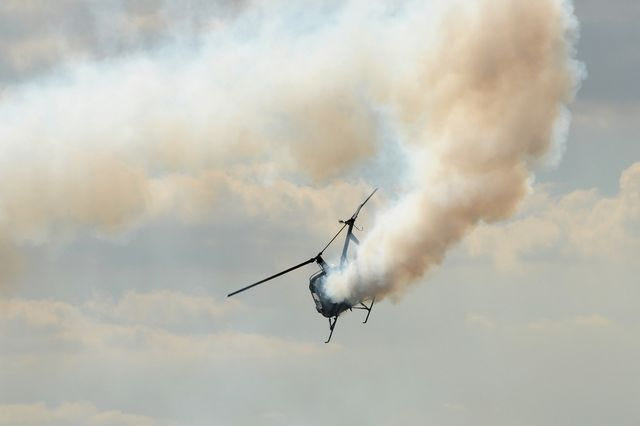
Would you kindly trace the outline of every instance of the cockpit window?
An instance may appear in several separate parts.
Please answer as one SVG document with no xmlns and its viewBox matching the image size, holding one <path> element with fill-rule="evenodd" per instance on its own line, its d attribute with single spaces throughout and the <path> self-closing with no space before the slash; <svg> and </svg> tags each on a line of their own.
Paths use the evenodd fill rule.
<svg viewBox="0 0 640 426">
<path fill-rule="evenodd" d="M 311 292 L 313 298 L 318 312 L 322 312 L 322 304 L 319 297 L 317 293 L 313 292 Z"/>
</svg>

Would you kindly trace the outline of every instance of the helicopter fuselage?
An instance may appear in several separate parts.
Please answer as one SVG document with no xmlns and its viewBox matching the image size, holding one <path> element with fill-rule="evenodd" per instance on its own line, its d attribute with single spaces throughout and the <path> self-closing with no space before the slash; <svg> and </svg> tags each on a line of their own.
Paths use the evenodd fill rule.
<svg viewBox="0 0 640 426">
<path fill-rule="evenodd" d="M 345 302 L 336 303 L 326 294 L 326 282 L 327 274 L 324 270 L 320 270 L 310 277 L 309 284 L 309 288 L 317 310 L 321 314 L 327 318 L 336 317 L 345 311 L 352 308 L 352 305 Z"/>
</svg>

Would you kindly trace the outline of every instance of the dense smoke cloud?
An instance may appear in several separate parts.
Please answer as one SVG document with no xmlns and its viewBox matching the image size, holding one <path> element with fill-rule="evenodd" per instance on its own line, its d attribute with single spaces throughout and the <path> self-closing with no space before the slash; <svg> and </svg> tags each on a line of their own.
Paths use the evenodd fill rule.
<svg viewBox="0 0 640 426">
<path fill-rule="evenodd" d="M 188 221 L 211 219 L 212 206 L 233 199 L 238 210 L 263 209 L 271 215 L 302 198 L 324 213 L 354 197 L 350 189 L 364 187 L 353 171 L 380 155 L 387 143 L 398 145 L 408 156 L 390 166 L 400 168 L 404 160 L 413 169 L 412 181 L 402 183 L 398 204 L 383 215 L 362 248 L 357 261 L 334 287 L 336 298 L 389 292 L 417 279 L 478 221 L 505 218 L 526 191 L 530 165 L 547 152 L 554 136 L 561 138 L 566 116 L 562 106 L 570 100 L 577 81 L 571 55 L 575 26 L 569 6 L 559 0 L 544 0 L 530 4 L 512 0 L 476 0 L 464 2 L 352 2 L 344 3 L 248 2 L 228 13 L 214 13 L 193 39 L 189 25 L 171 25 L 171 8 L 162 9 L 162 23 L 171 29 L 172 39 L 97 60 L 94 55 L 59 57 L 65 64 L 42 76 L 6 87 L 0 98 L 0 259 L 4 271 L 17 262 L 16 246 L 44 243 L 52 238 L 84 231 L 112 234 L 166 215 Z"/>
<path fill-rule="evenodd" d="M 195 27 L 184 22 L 184 15 L 171 13 L 175 6 L 158 7 L 172 32 L 172 41 L 150 49 L 124 50 L 120 56 L 114 54 L 103 60 L 74 55 L 56 55 L 59 65 L 40 77 L 6 86 L 0 96 L 0 266 L 3 282 L 21 264 L 16 248 L 86 232 L 108 235 L 121 232 L 163 215 L 190 222 L 210 220 L 218 203 L 233 205 L 240 211 L 276 218 L 288 208 L 334 209 L 361 183 L 331 180 L 356 162 L 374 153 L 375 117 L 370 101 L 358 87 L 362 75 L 349 57 L 357 46 L 345 43 L 346 33 L 356 30 L 349 12 L 340 8 L 328 10 L 257 3 L 234 8 L 234 13 L 220 13 L 221 8 L 202 9 L 207 25 Z M 30 16 L 18 21 L 25 25 L 45 19 L 32 7 L 16 4 L 2 10 L 3 15 Z M 32 40 L 16 28 L 5 41 L 12 45 L 30 42 L 37 51 L 47 51 L 48 41 Z M 288 10 L 317 27 L 310 30 L 293 26 Z M 24 53 L 24 69 L 39 67 L 43 59 Z M 63 33 L 67 44 L 73 44 L 76 35 L 71 24 Z M 101 16 L 101 5 L 89 9 L 90 15 Z M 328 14 L 338 14 L 338 22 L 324 22 Z M 309 178 L 324 184 L 308 186 Z M 77 12 L 74 1 L 64 5 Z M 107 25 L 96 32 L 113 30 Z M 190 37 L 197 29 L 198 39 Z"/>
<path fill-rule="evenodd" d="M 357 259 L 342 271 L 331 276 L 327 288 L 334 299 L 355 301 L 400 292 L 442 261 L 448 249 L 480 222 L 492 222 L 509 217 L 528 190 L 530 171 L 553 148 L 560 150 L 568 125 L 566 104 L 572 100 L 580 75 L 580 69 L 573 57 L 577 26 L 568 3 L 555 0 L 528 2 L 509 0 L 456 2 L 443 16 L 437 39 L 426 44 L 410 82 L 417 89 L 413 96 L 399 99 L 398 107 L 404 125 L 411 129 L 407 138 L 414 151 L 411 164 L 415 176 L 414 187 L 394 205 L 378 217 L 377 223 L 357 252 Z"/>
</svg>

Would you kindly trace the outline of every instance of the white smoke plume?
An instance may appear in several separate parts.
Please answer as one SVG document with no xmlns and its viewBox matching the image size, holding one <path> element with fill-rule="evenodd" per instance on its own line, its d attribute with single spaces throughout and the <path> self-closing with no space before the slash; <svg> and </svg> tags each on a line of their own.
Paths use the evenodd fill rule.
<svg viewBox="0 0 640 426">
<path fill-rule="evenodd" d="M 238 210 L 261 208 L 270 214 L 287 200 L 307 200 L 319 213 L 353 199 L 349 188 L 365 186 L 355 173 L 357 167 L 382 155 L 380 148 L 389 141 L 404 147 L 413 176 L 396 205 L 384 214 L 361 248 L 357 261 L 330 283 L 335 297 L 348 299 L 393 292 L 418 279 L 444 256 L 446 250 L 478 222 L 506 218 L 525 192 L 531 168 L 563 135 L 568 120 L 564 107 L 571 99 L 578 80 L 578 67 L 572 59 L 576 26 L 568 0 L 379 1 L 352 0 L 347 2 L 244 1 L 233 13 L 203 17 L 196 36 L 180 24 L 171 29 L 171 10 L 162 13 L 163 34 L 172 34 L 169 42 L 100 59 L 73 56 L 55 59 L 59 65 L 47 74 L 2 88 L 0 100 L 0 274 L 20 267 L 19 248 L 80 232 L 115 233 L 167 216 L 185 220 L 210 220 L 212 207 L 232 197 Z M 33 50 L 46 51 L 48 44 L 30 40 Z"/>
<path fill-rule="evenodd" d="M 515 0 L 479 0 L 455 3 L 444 15 L 435 43 L 426 43 L 420 64 L 406 80 L 416 89 L 414 93 L 401 101 L 398 106 L 412 151 L 413 187 L 377 219 L 376 224 L 357 251 L 357 258 L 342 271 L 329 276 L 328 292 L 334 299 L 354 302 L 368 298 L 400 293 L 443 260 L 447 250 L 481 222 L 492 222 L 509 217 L 527 192 L 531 170 L 553 149 L 560 150 L 568 125 L 567 104 L 572 100 L 580 79 L 580 67 L 573 58 L 577 26 L 569 3 L 557 0 L 526 2 Z"/>
</svg>

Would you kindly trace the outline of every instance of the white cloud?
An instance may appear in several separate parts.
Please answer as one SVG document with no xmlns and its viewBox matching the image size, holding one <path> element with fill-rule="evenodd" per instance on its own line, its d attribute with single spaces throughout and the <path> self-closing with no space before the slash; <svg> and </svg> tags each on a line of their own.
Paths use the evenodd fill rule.
<svg viewBox="0 0 640 426">
<path fill-rule="evenodd" d="M 210 296 L 186 294 L 181 292 L 166 290 L 158 290 L 145 293 L 130 291 L 126 293 L 117 301 L 95 299 L 87 303 L 85 311 L 89 311 L 93 314 L 98 314 L 109 320 L 120 323 L 141 324 L 153 326 L 165 326 L 185 323 L 189 324 L 195 321 L 214 321 L 241 308 L 241 306 L 237 301 L 231 300 L 221 302 Z"/>
<path fill-rule="evenodd" d="M 93 404 L 89 402 L 66 402 L 54 407 L 51 407 L 41 403 L 23 404 L 8 404 L 0 405 L 0 426 L 73 426 L 77 425 L 96 426 L 160 426 L 174 424 L 166 421 L 142 415 L 127 413 L 116 410 L 100 410 Z"/>
<path fill-rule="evenodd" d="M 32 1 L 8 0 L 0 3 L 0 26 L 3 30 L 0 39 L 0 85 L 16 83 L 39 74 L 45 74 L 78 58 L 90 58 L 95 59 L 125 55 L 138 50 L 157 48 L 179 35 L 196 39 L 204 32 L 231 20 L 245 8 L 245 1 L 164 0 L 160 1 L 137 0 L 128 2 L 71 0 L 49 1 L 36 0 Z"/>
<path fill-rule="evenodd" d="M 58 301 L 46 300 L 8 299 L 0 300 L 0 327 L 2 331 L 0 355 L 4 365 L 22 365 L 27 361 L 60 362 L 59 366 L 70 365 L 84 359 L 94 361 L 98 359 L 108 362 L 122 362 L 143 367 L 150 359 L 154 362 L 183 365 L 195 362 L 230 359 L 272 359 L 294 355 L 304 356 L 314 354 L 318 345 L 269 336 L 226 330 L 219 319 L 238 307 L 233 302 L 227 307 L 209 297 L 202 298 L 175 292 L 159 291 L 150 293 L 127 293 L 120 300 L 113 302 L 106 300 L 92 301 L 83 305 L 74 305 Z M 204 331 L 196 331 L 195 322 L 199 323 Z M 183 323 L 188 326 L 184 329 L 175 327 Z"/>
<path fill-rule="evenodd" d="M 595 190 L 578 190 L 560 197 L 554 197 L 545 192 L 544 187 L 539 187 L 536 193 L 532 195 L 518 218 L 501 225 L 482 225 L 475 230 L 466 241 L 466 247 L 471 254 L 476 256 L 480 255 L 492 257 L 497 265 L 506 269 L 519 269 L 527 256 L 551 255 L 562 258 L 608 259 L 610 261 L 624 263 L 635 262 L 640 249 L 640 162 L 632 165 L 621 174 L 619 193 L 613 197 L 603 197 Z"/>
<path fill-rule="evenodd" d="M 170 408 L 148 407 L 145 399 L 121 405 L 138 385 L 159 387 L 145 392 L 167 394 L 182 398 L 171 393 L 176 380 L 180 389 L 185 385 L 181 380 L 189 380 L 201 389 L 203 380 L 211 381 L 209 390 L 223 393 L 229 376 L 233 377 L 233 370 L 242 375 L 248 364 L 253 371 L 267 371 L 300 361 L 308 362 L 338 350 L 339 346 L 324 346 L 319 342 L 307 342 L 264 334 L 236 331 L 228 326 L 227 320 L 243 308 L 233 303 L 229 306 L 210 297 L 163 290 L 148 293 L 130 292 L 115 300 L 96 298 L 80 305 L 54 300 L 0 299 L 0 380 L 4 383 L 0 396 L 0 425 L 164 425 L 169 423 L 129 412 L 125 407 L 133 406 L 166 416 L 174 415 Z M 96 402 L 98 409 L 90 403 L 74 402 L 53 406 L 61 401 L 76 401 L 80 398 Z M 184 417 L 187 409 L 176 408 Z M 200 424 L 192 420 L 182 424 Z"/>
</svg>

